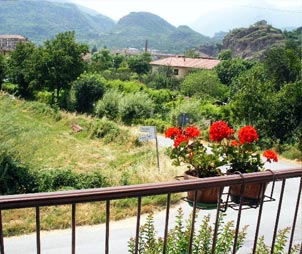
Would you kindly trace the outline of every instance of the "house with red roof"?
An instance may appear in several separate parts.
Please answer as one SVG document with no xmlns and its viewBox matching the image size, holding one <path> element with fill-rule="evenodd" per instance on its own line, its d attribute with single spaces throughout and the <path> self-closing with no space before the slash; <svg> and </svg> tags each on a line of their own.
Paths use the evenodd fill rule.
<svg viewBox="0 0 302 254">
<path fill-rule="evenodd" d="M 168 57 L 163 59 L 157 60 L 150 62 L 150 64 L 152 67 L 152 72 L 156 72 L 160 66 L 169 66 L 173 68 L 173 72 L 175 77 L 179 78 L 182 78 L 188 74 L 191 70 L 198 69 L 208 69 L 208 70 L 212 69 L 220 63 L 220 60 L 208 58 L 198 58 L 176 57 Z"/>
</svg>

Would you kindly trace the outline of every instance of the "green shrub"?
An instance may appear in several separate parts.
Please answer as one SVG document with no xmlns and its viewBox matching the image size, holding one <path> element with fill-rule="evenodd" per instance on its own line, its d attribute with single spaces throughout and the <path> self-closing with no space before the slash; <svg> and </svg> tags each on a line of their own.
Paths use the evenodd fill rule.
<svg viewBox="0 0 302 254">
<path fill-rule="evenodd" d="M 121 130 L 117 124 L 111 121 L 104 119 L 99 119 L 90 123 L 90 125 L 88 128 L 88 132 L 90 137 L 98 138 L 102 138 L 103 139 L 105 143 L 110 143 L 110 142 L 118 140 L 120 137 Z"/>
<path fill-rule="evenodd" d="M 279 230 L 276 236 L 275 244 L 272 252 L 271 247 L 265 244 L 265 240 L 263 235 L 258 240 L 256 248 L 256 254 L 271 254 L 269 253 L 279 254 L 288 253 L 286 247 L 288 239 L 288 235 L 290 231 L 290 227 L 285 227 L 287 228 L 281 229 Z M 292 247 L 289 253 L 292 254 L 297 253 L 301 253 L 299 252 L 301 245 L 297 244 L 293 246 Z"/>
<path fill-rule="evenodd" d="M 18 85 L 10 83 L 5 83 L 7 82 L 3 83 L 1 89 L 6 92 L 10 94 L 17 94 L 18 92 Z"/>
<path fill-rule="evenodd" d="M 43 169 L 31 171 L 25 166 L 21 165 L 5 153 L 0 153 L 0 194 L 4 195 L 40 192 L 47 192 L 68 189 L 78 189 L 97 188 L 109 186 L 110 184 L 107 178 L 98 171 L 87 173 L 77 173 L 69 169 Z"/>
<path fill-rule="evenodd" d="M 0 194 L 4 195 L 7 194 L 26 193 L 31 191 L 31 183 L 32 185 L 33 180 L 28 168 L 15 162 L 9 155 L 4 152 L 0 153 Z"/>
<path fill-rule="evenodd" d="M 171 123 L 172 125 L 176 125 L 178 124 L 177 121 L 179 115 L 183 113 L 185 113 L 189 115 L 190 119 L 190 123 L 198 123 L 202 118 L 202 116 L 200 110 L 203 104 L 199 99 L 190 98 L 192 99 L 186 99 L 178 101 L 176 106 L 172 109 L 170 113 Z"/>
<path fill-rule="evenodd" d="M 186 96 L 190 96 L 190 97 L 194 96 L 202 99 L 213 98 L 220 100 L 225 100 L 228 89 L 225 85 L 221 84 L 216 72 L 212 70 L 201 70 L 199 71 L 193 72 L 186 76 L 184 80 L 180 86 L 181 93 Z"/>
<path fill-rule="evenodd" d="M 101 76 L 96 74 L 91 74 L 83 73 L 77 80 L 73 82 L 70 92 L 70 97 L 69 106 L 68 106 L 70 110 L 75 110 L 82 113 L 92 113 L 94 108 L 94 103 L 103 96 L 104 92 L 105 83 L 105 79 Z"/>
<path fill-rule="evenodd" d="M 42 103 L 49 104 L 47 105 L 51 105 L 52 101 L 52 93 L 48 91 L 39 91 L 34 94 L 36 100 Z"/>
<path fill-rule="evenodd" d="M 71 188 L 75 186 L 76 184 L 76 174 L 70 170 L 68 168 L 67 170 L 63 169 L 45 169 L 37 171 L 34 175 L 36 185 L 34 191 L 35 192 L 43 192 L 54 191 L 66 188 Z"/>
<path fill-rule="evenodd" d="M 203 105 L 202 104 L 200 111 L 202 112 L 200 112 L 203 117 L 207 119 L 211 119 L 212 121 L 216 121 L 222 119 L 223 117 L 223 116 L 222 112 L 221 107 L 214 105 L 210 103 L 208 103 Z"/>
<path fill-rule="evenodd" d="M 179 207 L 175 227 L 168 232 L 166 252 L 168 254 L 175 254 L 188 253 L 190 241 L 192 220 L 192 215 L 188 220 L 184 221 L 184 215 L 182 209 Z M 154 254 L 163 253 L 163 237 L 157 237 L 154 225 L 154 219 L 153 214 L 149 214 L 146 223 L 140 227 L 138 249 L 140 254 Z M 212 253 L 212 249 L 214 229 L 210 224 L 210 215 L 205 215 L 197 231 L 194 232 L 193 237 L 192 254 L 208 254 Z M 218 231 L 215 249 L 215 254 L 220 254 L 231 253 L 235 235 L 235 230 L 234 221 L 224 222 L 223 214 L 221 214 L 218 224 Z M 241 248 L 246 236 L 247 226 L 245 226 L 238 232 L 238 240 L 236 250 L 237 251 Z M 128 247 L 129 253 L 135 253 L 135 239 L 131 238 L 128 242 Z"/>
<path fill-rule="evenodd" d="M 129 125 L 133 123 L 137 120 L 139 119 L 140 120 L 144 119 L 149 118 L 151 113 L 154 109 L 154 103 L 151 99 L 148 94 L 141 92 L 136 92 L 138 93 L 130 94 L 126 94 L 122 99 L 119 105 L 119 114 L 121 119 L 124 123 Z"/>
<path fill-rule="evenodd" d="M 127 81 L 115 80 L 111 80 L 106 82 L 106 89 L 113 89 L 117 90 L 121 92 L 128 93 L 134 93 L 138 92 L 143 91 L 146 89 L 146 86 L 138 81 Z"/>
<path fill-rule="evenodd" d="M 77 173 L 69 169 L 41 169 L 33 172 L 33 176 L 35 185 L 32 191 L 35 192 L 47 192 L 60 190 L 73 189 L 78 189 L 97 188 L 109 186 L 109 184 L 105 176 L 103 176 L 100 172 L 82 173 Z"/>
<path fill-rule="evenodd" d="M 122 97 L 121 93 L 116 90 L 112 90 L 114 89 L 107 91 L 104 95 L 102 99 L 98 101 L 95 108 L 95 112 L 97 116 L 101 118 L 101 117 L 106 116 L 108 119 L 113 120 L 118 118 L 119 106 L 119 101 L 120 103 Z"/>
<path fill-rule="evenodd" d="M 282 152 L 282 156 L 283 156 L 288 159 L 293 160 L 297 160 L 302 161 L 302 154 L 300 148 L 299 150 L 297 146 L 288 145 L 285 145 L 283 150 Z"/>
<path fill-rule="evenodd" d="M 59 111 L 57 107 L 51 107 L 51 106 L 44 103 L 34 101 L 32 102 L 26 102 L 22 104 L 22 108 L 29 111 L 34 112 L 32 113 L 38 114 L 45 117 L 49 117 L 56 120 L 57 121 L 61 120 L 61 112 Z"/>
</svg>

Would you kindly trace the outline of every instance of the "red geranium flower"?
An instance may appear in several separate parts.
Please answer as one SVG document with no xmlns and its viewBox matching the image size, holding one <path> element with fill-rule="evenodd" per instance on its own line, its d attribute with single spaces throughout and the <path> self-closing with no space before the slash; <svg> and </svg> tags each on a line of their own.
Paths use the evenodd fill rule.
<svg viewBox="0 0 302 254">
<path fill-rule="evenodd" d="M 182 142 L 188 143 L 189 141 L 188 137 L 183 135 L 179 135 L 179 137 L 178 135 L 174 141 L 174 147 L 178 147 Z"/>
<path fill-rule="evenodd" d="M 239 142 L 237 140 L 233 140 L 230 144 L 232 146 L 237 146 L 235 147 L 239 146 Z"/>
<path fill-rule="evenodd" d="M 215 122 L 211 125 L 209 135 L 210 133 L 210 140 L 213 141 L 219 142 L 224 139 L 224 138 L 229 139 L 232 137 L 235 132 L 234 130 L 230 128 L 226 122 L 222 121 L 218 121 L 216 122 Z"/>
<path fill-rule="evenodd" d="M 192 138 L 197 137 L 200 135 L 200 131 L 197 127 L 193 126 L 190 126 L 186 128 L 184 132 L 184 133 L 188 138 Z"/>
<path fill-rule="evenodd" d="M 263 156 L 267 158 L 267 161 L 271 162 L 271 160 L 277 162 L 278 162 L 278 158 L 276 154 L 276 153 L 271 150 L 266 150 L 263 154 Z"/>
<path fill-rule="evenodd" d="M 165 137 L 173 139 L 180 135 L 180 131 L 179 129 L 174 127 L 170 127 L 170 129 L 169 127 L 165 133 Z"/>
<path fill-rule="evenodd" d="M 242 144 L 247 143 L 251 143 L 257 140 L 258 140 L 258 135 L 256 129 L 251 126 L 244 126 L 246 127 L 242 127 L 238 132 L 238 135 L 240 143 Z"/>
</svg>

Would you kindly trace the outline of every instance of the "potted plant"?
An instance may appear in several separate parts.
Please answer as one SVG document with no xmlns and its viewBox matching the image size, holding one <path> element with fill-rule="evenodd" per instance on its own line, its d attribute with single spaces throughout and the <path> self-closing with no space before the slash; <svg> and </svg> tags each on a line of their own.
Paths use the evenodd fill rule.
<svg viewBox="0 0 302 254">
<path fill-rule="evenodd" d="M 173 165 L 179 166 L 184 163 L 187 167 L 184 176 L 185 179 L 190 179 L 196 177 L 202 178 L 207 177 L 219 176 L 223 175 L 219 167 L 226 165 L 228 166 L 227 174 L 240 173 L 250 173 L 263 171 L 265 162 L 263 161 L 257 145 L 258 135 L 254 127 L 250 126 L 245 126 L 239 129 L 238 133 L 225 122 L 220 120 L 215 122 L 210 126 L 209 133 L 209 137 L 210 143 L 205 146 L 201 137 L 201 132 L 196 126 L 188 126 L 186 129 L 173 127 L 167 129 L 164 135 L 174 141 L 173 147 L 168 148 L 169 156 L 173 161 Z M 200 190 L 197 194 L 197 202 L 204 203 L 216 203 L 219 195 L 219 188 L 207 189 Z M 261 196 L 261 184 L 246 184 L 244 190 L 243 195 L 244 201 L 258 201 Z M 240 202 L 240 193 L 241 185 L 230 186 L 229 193 L 233 202 Z M 278 161 L 277 155 L 272 150 L 267 150 L 261 155 L 266 158 L 266 162 Z M 188 192 L 188 200 L 194 200 L 194 192 Z M 265 187 L 269 183 L 265 183 Z"/>
<path fill-rule="evenodd" d="M 189 126 L 185 129 L 172 127 L 167 129 L 165 136 L 175 141 L 174 142 L 173 147 L 168 148 L 169 155 L 173 162 L 172 164 L 177 166 L 184 164 L 188 167 L 184 175 L 184 179 L 190 179 L 198 177 L 200 178 L 218 176 L 223 175 L 219 167 L 226 163 L 225 159 L 220 156 L 221 152 L 221 147 L 216 144 L 205 146 L 201 138 L 201 132 L 196 126 Z M 219 188 L 214 188 L 212 189 L 207 189 L 199 190 L 197 194 L 197 202 L 202 203 L 217 203 L 219 192 Z M 193 190 L 188 193 L 188 199 L 193 201 L 195 193 Z"/>
<path fill-rule="evenodd" d="M 263 151 L 265 152 L 261 155 L 266 158 L 266 161 L 263 161 L 257 145 L 258 138 L 258 134 L 255 128 L 251 126 L 245 126 L 239 129 L 238 133 L 232 129 L 223 121 L 217 121 L 210 126 L 210 140 L 218 143 L 222 148 L 221 156 L 225 157 L 228 164 L 227 174 L 260 172 L 264 170 L 264 166 L 265 162 L 278 161 L 277 155 L 273 151 L 269 150 Z M 261 184 L 256 183 L 254 184 L 246 184 L 244 187 L 243 196 L 244 202 L 258 203 L 260 198 L 262 198 L 261 191 Z M 238 203 L 240 202 L 241 185 L 230 186 L 229 192 L 232 201 Z M 220 134 L 226 132 L 231 134 L 226 138 Z M 264 187 L 265 189 L 268 183 L 264 183 Z"/>
</svg>

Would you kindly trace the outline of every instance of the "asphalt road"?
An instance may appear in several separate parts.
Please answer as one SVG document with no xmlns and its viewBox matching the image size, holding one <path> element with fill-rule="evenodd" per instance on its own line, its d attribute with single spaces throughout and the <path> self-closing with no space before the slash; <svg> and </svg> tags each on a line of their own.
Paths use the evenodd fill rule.
<svg viewBox="0 0 302 254">
<path fill-rule="evenodd" d="M 81 254 L 89 254 L 104 253 L 105 239 L 105 225 L 103 225 L 77 227 L 76 232 L 76 253 Z M 125 220 L 117 222 L 111 222 L 110 227 L 110 253 L 117 254 L 128 253 L 128 241 L 130 237 L 135 235 L 136 218 L 130 218 Z M 41 232 L 42 254 L 60 254 L 71 253 L 71 230 L 57 230 L 49 232 Z M 299 183 L 298 179 L 289 179 L 286 184 L 279 224 L 279 228 L 283 228 L 288 226 L 292 226 L 293 213 L 296 202 L 297 194 Z M 274 193 L 274 197 L 278 201 L 264 203 L 261 227 L 259 235 L 264 235 L 267 243 L 270 245 L 276 219 L 276 214 L 281 186 L 281 182 L 277 182 Z M 4 239 L 6 254 L 31 254 L 36 253 L 35 234 L 31 234 L 18 237 L 12 237 Z M 255 227 L 259 209 L 242 210 L 242 216 L 240 225 L 249 225 L 247 239 L 243 247 L 239 252 L 244 254 L 251 253 L 254 237 Z M 186 218 L 187 218 L 193 209 L 187 203 L 181 202 L 180 204 L 172 208 L 170 214 L 170 228 L 174 226 L 178 207 L 182 207 Z M 163 236 L 164 225 L 165 221 L 165 211 L 155 213 L 155 227 L 159 236 Z M 301 164 L 279 161 L 281 162 L 269 164 L 270 170 L 296 168 L 302 166 Z M 298 221 L 295 232 L 295 243 L 302 243 L 302 205 L 300 205 L 301 209 L 298 215 Z M 230 208 L 226 212 L 225 221 L 232 220 L 236 220 L 238 212 Z M 203 215 L 210 214 L 213 221 L 216 215 L 216 210 L 199 210 L 199 221 L 202 219 Z M 165 146 L 172 145 L 170 141 L 160 137 L 159 142 L 160 146 Z M 143 223 L 146 217 L 144 214 L 141 223 Z M 270 184 L 267 189 L 270 190 Z"/>
</svg>

